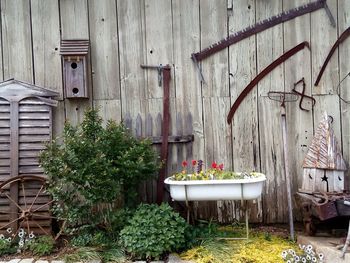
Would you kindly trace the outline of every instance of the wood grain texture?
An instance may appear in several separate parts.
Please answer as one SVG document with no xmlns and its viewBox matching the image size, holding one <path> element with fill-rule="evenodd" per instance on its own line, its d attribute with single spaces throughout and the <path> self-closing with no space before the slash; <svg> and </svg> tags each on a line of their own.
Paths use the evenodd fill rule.
<svg viewBox="0 0 350 263">
<path fill-rule="evenodd" d="M 120 99 L 119 67 L 118 44 L 117 12 L 116 0 L 103 0 L 101 1 L 89 1 L 89 19 L 90 33 L 92 74 L 93 88 L 93 98 L 98 100 L 103 99 Z"/>
<path fill-rule="evenodd" d="M 286 222 L 287 218 L 287 204 L 286 195 L 282 194 L 278 189 L 285 189 L 284 166 L 282 137 L 281 114 L 280 103 L 273 101 L 266 97 L 268 91 L 284 91 L 284 83 L 283 64 L 276 68 L 258 84 L 259 103 L 258 107 L 259 117 L 260 145 L 261 155 L 261 171 L 266 174 L 267 178 L 263 198 L 263 208 L 264 214 L 262 219 L 266 222 Z M 263 32 L 257 35 L 257 71 L 259 72 L 277 58 L 283 54 L 283 25 L 278 25 Z M 277 0 L 267 2 L 257 1 L 256 6 L 257 15 L 256 20 L 259 21 L 281 12 L 282 10 L 282 2 Z"/>
<path fill-rule="evenodd" d="M 341 136 L 343 151 L 343 155 L 345 160 L 350 164 L 350 113 L 350 104 L 340 100 L 340 113 L 342 133 L 342 138 Z M 348 60 L 350 56 L 350 38 L 349 38 L 339 46 L 339 81 L 343 79 L 350 71 L 350 64 Z M 350 1 L 343 0 L 338 2 L 338 34 L 340 35 L 345 29 L 349 27 L 350 23 Z M 350 79 L 348 76 L 339 87 L 339 93 L 346 101 L 350 101 L 350 92 L 348 88 L 350 85 Z M 346 180 L 346 189 L 350 189 L 349 178 L 349 173 L 346 173 L 345 182 Z M 335 91 L 338 92 L 338 90 Z"/>
<path fill-rule="evenodd" d="M 33 73 L 32 54 L 31 35 L 30 4 L 30 0 L 1 0 L 1 7 L 2 31 L 3 64 L 4 79 L 14 78 L 32 83 L 33 83 Z"/>
<path fill-rule="evenodd" d="M 312 83 L 314 83 L 324 61 L 327 56 L 329 51 L 333 45 L 337 38 L 337 29 L 332 27 L 326 14 L 325 10 L 319 10 L 312 13 L 311 16 L 311 39 L 312 61 Z M 338 82 L 339 75 L 338 74 L 338 52 L 335 52 L 332 57 L 327 66 L 324 72 L 321 80 L 317 87 L 315 85 L 312 90 L 312 94 L 334 94 L 336 93 L 335 89 Z M 328 6 L 334 17 L 336 17 L 337 11 L 337 1 L 327 1 Z"/>
<path fill-rule="evenodd" d="M 89 28 L 88 11 L 88 7 L 87 0 L 77 0 L 73 1 L 67 0 L 60 0 L 59 4 L 60 8 L 61 34 L 61 39 L 89 39 Z M 65 99 L 65 107 L 66 119 L 74 125 L 76 125 L 83 120 L 84 113 L 88 108 L 92 106 L 91 99 L 88 100 L 80 99 Z M 89 64 L 88 66 L 88 74 L 87 78 L 89 82 L 89 86 L 88 91 L 90 98 L 91 98 L 92 87 L 91 86 L 91 72 Z"/>
<path fill-rule="evenodd" d="M 54 0 L 31 0 L 31 6 L 33 49 L 35 84 L 56 91 L 60 94 L 59 99 L 63 99 L 61 64 L 61 59 L 59 53 L 60 34 L 59 27 L 59 14 L 58 1 Z"/>
<path fill-rule="evenodd" d="M 94 108 L 98 108 L 100 116 L 103 118 L 103 122 L 104 126 L 106 124 L 108 120 L 113 120 L 120 124 L 121 120 L 121 104 L 120 100 L 94 100 L 93 102 L 94 104 Z"/>
<path fill-rule="evenodd" d="M 289 164 L 291 179 L 291 192 L 293 197 L 303 180 L 303 175 L 302 164 L 307 148 L 311 141 L 313 132 L 313 121 L 311 100 L 303 99 L 303 106 L 310 111 L 302 111 L 299 107 L 299 101 L 286 103 L 287 131 L 289 155 Z M 284 64 L 284 71 L 285 91 L 290 93 L 295 83 L 304 77 L 306 86 L 305 94 L 311 95 L 312 86 L 311 73 L 311 51 L 306 48 L 287 60 Z M 284 52 L 304 41 L 310 42 L 310 14 L 305 14 L 283 24 Z M 283 10 L 285 11 L 309 3 L 309 0 L 299 0 L 293 1 L 283 0 Z M 295 218 L 301 219 L 299 213 L 300 209 L 295 209 Z M 296 90 L 301 91 L 303 85 L 297 85 Z M 294 208 L 297 208 L 294 202 Z"/>
</svg>

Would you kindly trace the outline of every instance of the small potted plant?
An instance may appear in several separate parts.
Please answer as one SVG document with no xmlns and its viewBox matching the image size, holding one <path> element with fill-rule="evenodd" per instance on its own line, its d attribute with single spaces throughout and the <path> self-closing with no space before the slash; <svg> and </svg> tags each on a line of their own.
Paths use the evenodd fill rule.
<svg viewBox="0 0 350 263">
<path fill-rule="evenodd" d="M 169 185 L 171 197 L 175 200 L 180 201 L 198 201 L 221 200 L 252 200 L 258 198 L 262 192 L 263 184 L 266 179 L 265 174 L 254 172 L 242 172 L 224 171 L 224 165 L 213 162 L 210 168 L 203 170 L 203 161 L 192 160 L 191 165 L 189 165 L 187 161 L 183 161 L 182 166 L 183 167 L 182 171 L 173 175 L 165 180 L 165 183 Z"/>
</svg>

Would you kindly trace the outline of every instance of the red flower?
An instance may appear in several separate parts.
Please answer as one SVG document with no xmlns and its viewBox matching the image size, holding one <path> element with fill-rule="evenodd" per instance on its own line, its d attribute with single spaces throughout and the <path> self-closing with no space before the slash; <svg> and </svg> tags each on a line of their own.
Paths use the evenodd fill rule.
<svg viewBox="0 0 350 263">
<path fill-rule="evenodd" d="M 223 170 L 224 166 L 222 162 L 219 166 L 219 169 L 222 170 Z"/>
<path fill-rule="evenodd" d="M 186 167 L 188 165 L 187 161 L 183 161 L 182 164 L 183 167 Z"/>
<path fill-rule="evenodd" d="M 213 162 L 211 166 L 212 168 L 216 169 L 218 167 L 216 162 Z"/>
<path fill-rule="evenodd" d="M 197 162 L 196 160 L 192 160 L 192 166 L 194 166 L 198 163 Z"/>
</svg>

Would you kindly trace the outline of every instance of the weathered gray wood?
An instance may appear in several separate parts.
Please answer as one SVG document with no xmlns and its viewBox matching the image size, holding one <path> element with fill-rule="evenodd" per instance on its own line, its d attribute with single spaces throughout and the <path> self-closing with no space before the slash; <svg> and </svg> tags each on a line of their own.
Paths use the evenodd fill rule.
<svg viewBox="0 0 350 263">
<path fill-rule="evenodd" d="M 140 137 L 142 136 L 142 120 L 141 115 L 138 115 L 135 122 L 135 133 L 134 131 L 135 136 L 139 138 Z"/>
<path fill-rule="evenodd" d="M 89 39 L 88 7 L 87 0 L 77 0 L 73 1 L 67 0 L 60 0 L 59 4 L 60 6 L 61 35 L 61 39 Z M 85 100 L 79 99 L 76 100 L 68 99 L 65 102 L 65 106 L 66 120 L 70 121 L 74 125 L 78 124 L 83 120 L 83 116 L 86 109 L 92 106 L 91 99 Z M 88 74 L 87 78 L 89 82 L 89 86 L 88 90 L 90 98 L 91 98 L 91 74 L 90 67 L 88 64 Z"/>
<path fill-rule="evenodd" d="M 344 159 L 349 163 L 350 157 L 350 117 L 349 113 L 350 109 L 350 105 L 340 100 L 340 115 L 342 131 L 342 146 Z M 344 78 L 347 73 L 350 72 L 350 64 L 348 60 L 350 56 L 350 40 L 349 38 L 338 48 L 339 56 L 339 81 Z M 350 23 L 350 1 L 338 1 L 338 31 L 340 35 L 345 29 L 349 27 Z M 348 88 L 346 88 L 350 86 L 350 79 L 348 76 L 340 86 L 340 94 L 345 100 L 350 101 L 350 93 Z M 347 173 L 345 182 L 346 184 L 346 189 L 350 190 L 349 177 L 349 173 Z M 335 117 L 339 115 L 335 115 Z"/>
<path fill-rule="evenodd" d="M 32 50 L 31 39 L 30 1 L 14 0 L 1 0 L 1 10 L 2 26 L 3 70 L 3 79 L 16 78 L 33 84 Z"/>
<path fill-rule="evenodd" d="M 312 70 L 312 83 L 314 83 L 318 73 L 329 51 L 337 38 L 337 30 L 335 30 L 328 21 L 327 13 L 320 10 L 319 11 L 311 13 L 311 30 Z M 336 94 L 336 86 L 339 81 L 338 54 L 337 50 L 329 62 L 325 70 L 320 82 L 317 87 L 313 86 L 312 90 L 312 94 L 324 94 Z M 327 1 L 328 6 L 333 15 L 337 13 L 337 1 Z"/>
<path fill-rule="evenodd" d="M 33 48 L 33 52 L 35 84 L 57 91 L 59 94 L 59 99 L 63 99 L 61 64 L 61 59 L 59 55 L 60 32 L 59 29 L 59 8 L 57 0 L 32 0 L 31 3 L 32 34 Z"/>
<path fill-rule="evenodd" d="M 266 174 L 267 178 L 264 189 L 263 201 L 264 213 L 263 218 L 264 222 L 287 222 L 287 204 L 286 195 L 277 189 L 284 189 L 285 185 L 283 157 L 282 142 L 280 107 L 280 103 L 271 100 L 265 97 L 269 91 L 284 91 L 283 64 L 276 68 L 266 77 L 260 81 L 258 85 L 259 103 L 258 107 L 259 119 L 261 162 L 261 171 Z M 283 25 L 278 25 L 257 35 L 257 72 L 259 72 L 276 59 L 283 54 Z M 282 2 L 277 0 L 267 2 L 259 1 L 256 2 L 256 20 L 259 21 L 265 19 L 282 11 Z"/>
<path fill-rule="evenodd" d="M 119 67 L 118 42 L 117 13 L 116 0 L 103 0 L 101 1 L 89 1 L 89 18 L 92 68 L 93 92 L 93 99 L 120 99 Z"/>
<path fill-rule="evenodd" d="M 99 109 L 99 115 L 103 118 L 103 122 L 105 125 L 108 120 L 113 120 L 117 122 L 117 123 L 121 122 L 121 101 L 116 99 L 117 100 L 94 100 L 93 103 L 94 107 Z"/>
</svg>

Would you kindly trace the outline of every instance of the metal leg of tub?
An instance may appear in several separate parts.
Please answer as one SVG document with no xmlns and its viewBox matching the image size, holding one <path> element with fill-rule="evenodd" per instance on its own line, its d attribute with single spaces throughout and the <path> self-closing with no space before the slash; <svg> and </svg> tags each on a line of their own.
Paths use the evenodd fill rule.
<svg viewBox="0 0 350 263">
<path fill-rule="evenodd" d="M 243 197 L 243 184 L 240 184 L 241 188 L 241 206 L 243 209 L 245 216 L 245 221 L 246 237 L 232 238 L 218 238 L 216 239 L 233 240 L 245 240 L 249 239 L 249 221 L 248 223 L 249 215 L 249 210 L 246 208 L 248 207 L 247 202 Z"/>
<path fill-rule="evenodd" d="M 184 185 L 185 189 L 185 196 L 186 200 L 185 200 L 187 211 L 187 222 L 189 225 L 190 221 L 190 209 L 188 199 L 187 189 L 187 185 Z"/>
</svg>

